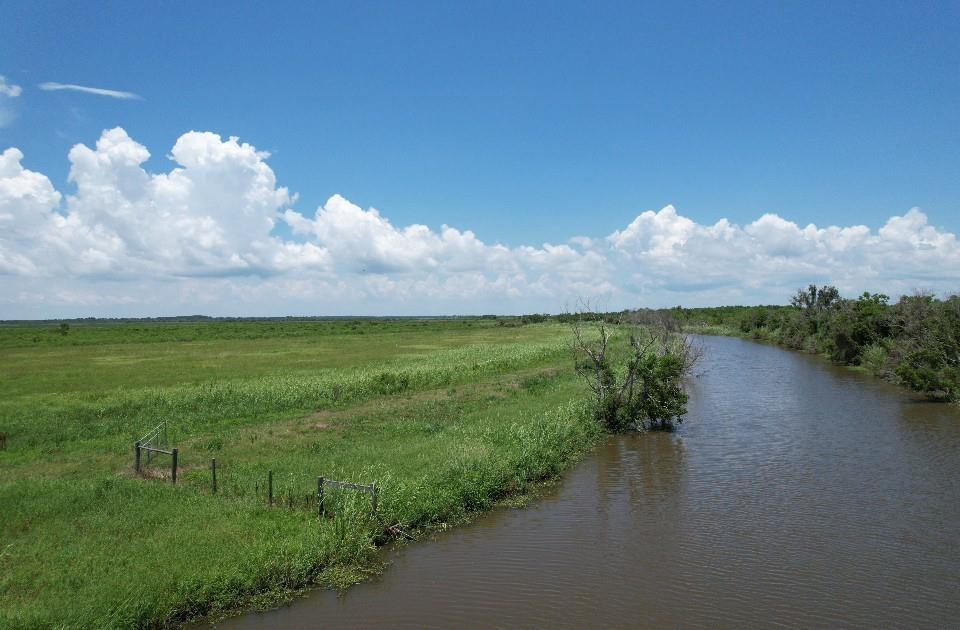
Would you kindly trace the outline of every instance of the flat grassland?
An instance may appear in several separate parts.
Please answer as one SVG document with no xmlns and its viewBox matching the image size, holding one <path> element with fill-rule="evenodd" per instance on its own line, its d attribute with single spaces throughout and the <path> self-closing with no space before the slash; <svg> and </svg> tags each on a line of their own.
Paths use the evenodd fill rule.
<svg viewBox="0 0 960 630">
<path fill-rule="evenodd" d="M 278 604 L 309 585 L 344 585 L 377 571 L 376 547 L 392 537 L 446 527 L 555 475 L 601 437 L 582 409 L 583 390 L 572 374 L 568 329 L 559 325 L 498 326 L 497 320 L 477 319 L 73 325 L 64 336 L 53 326 L 0 327 L 0 431 L 7 434 L 7 449 L 0 453 L 0 627 L 117 627 L 173 625 L 186 620 Z M 169 457 L 159 455 L 139 478 L 133 475 L 134 441 L 163 420 L 169 421 L 171 441 L 181 455 L 178 484 L 169 483 Z M 315 480 L 319 476 L 380 487 L 378 513 L 372 516 L 368 496 L 346 491 L 327 492 L 328 516 L 318 517 Z M 274 506 L 267 506 L 267 470 L 274 471 Z M 218 459 L 218 493 L 212 494 L 210 458 Z"/>
</svg>

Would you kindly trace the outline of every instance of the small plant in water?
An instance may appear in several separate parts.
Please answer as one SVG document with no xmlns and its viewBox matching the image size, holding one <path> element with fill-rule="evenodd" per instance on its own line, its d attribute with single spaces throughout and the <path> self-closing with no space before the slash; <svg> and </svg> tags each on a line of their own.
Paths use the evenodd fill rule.
<svg viewBox="0 0 960 630">
<path fill-rule="evenodd" d="M 672 334 L 662 327 L 633 327 L 628 330 L 621 324 L 609 324 L 587 312 L 588 317 L 577 318 L 571 325 L 574 337 L 575 369 L 591 390 L 595 402 L 594 411 L 597 420 L 608 430 L 614 432 L 657 430 L 672 430 L 682 421 L 688 397 L 683 389 L 682 381 L 700 357 L 700 351 L 684 336 Z M 628 334 L 629 342 L 625 351 L 614 347 L 615 331 L 622 331 Z M 614 355 L 624 357 L 619 361 L 614 360 Z"/>
</svg>

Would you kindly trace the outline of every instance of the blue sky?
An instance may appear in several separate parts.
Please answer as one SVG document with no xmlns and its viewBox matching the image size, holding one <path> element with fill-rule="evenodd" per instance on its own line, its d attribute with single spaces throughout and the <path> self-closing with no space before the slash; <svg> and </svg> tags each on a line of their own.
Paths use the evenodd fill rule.
<svg viewBox="0 0 960 630">
<path fill-rule="evenodd" d="M 471 230 L 481 242 L 514 247 L 564 243 L 576 235 L 602 239 L 629 226 L 643 212 L 673 205 L 679 215 L 707 227 L 722 219 L 744 227 L 770 212 L 803 228 L 806 224 L 880 227 L 917 206 L 940 235 L 960 230 L 960 3 L 816 2 L 657 3 L 265 3 L 253 8 L 219 3 L 0 3 L 0 76 L 23 91 L 3 104 L 12 119 L 0 128 L 0 151 L 13 146 L 23 153 L 22 168 L 45 175 L 62 197 L 57 213 L 67 213 L 69 150 L 78 143 L 93 147 L 104 130 L 120 127 L 152 155 L 142 166 L 150 173 L 168 172 L 174 165 L 166 156 L 183 133 L 193 130 L 234 137 L 272 154 L 266 161 L 279 183 L 300 197 L 287 205 L 308 217 L 336 193 L 362 208 L 376 207 L 397 228 L 414 224 Z M 132 92 L 140 99 L 120 99 L 69 90 L 45 91 L 36 87 L 46 81 Z M 690 303 L 771 298 L 743 286 L 738 294 L 685 295 Z M 307 238 L 280 220 L 272 233 L 302 244 Z M 58 308 L 7 305 L 9 313 L 59 313 Z M 880 272 L 878 282 L 923 283 L 915 277 L 889 278 Z M 90 303 L 75 308 L 107 312 L 122 307 Z M 107 281 L 78 273 L 78 286 Z M 555 301 L 517 303 L 557 310 Z M 955 279 L 935 277 L 930 286 L 945 288 Z M 623 287 L 617 302 L 644 292 Z M 343 305 L 370 311 L 373 301 Z M 476 307 L 500 304 L 494 296 Z M 679 302 L 664 294 L 652 301 Z"/>
</svg>

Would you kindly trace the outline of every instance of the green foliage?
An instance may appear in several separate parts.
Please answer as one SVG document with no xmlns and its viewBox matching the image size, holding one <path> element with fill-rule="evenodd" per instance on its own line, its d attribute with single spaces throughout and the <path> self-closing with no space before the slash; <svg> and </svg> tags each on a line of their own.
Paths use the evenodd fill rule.
<svg viewBox="0 0 960 630">
<path fill-rule="evenodd" d="M 933 398 L 953 400 L 960 396 L 960 296 L 951 296 L 942 302 L 929 295 L 919 294 L 912 296 L 904 296 L 894 308 L 895 325 L 898 334 L 894 348 L 896 363 L 895 373 L 902 383 Z"/>
<path fill-rule="evenodd" d="M 686 412 L 687 396 L 682 387 L 682 380 L 692 365 L 692 355 L 686 339 L 655 329 L 626 329 L 620 326 L 612 330 L 603 322 L 596 324 L 595 330 L 585 331 L 581 324 L 574 325 L 576 371 L 585 381 L 594 395 L 594 416 L 606 430 L 617 433 L 629 430 L 672 430 Z M 622 343 L 625 335 L 629 340 L 627 344 Z"/>
<path fill-rule="evenodd" d="M 632 375 L 633 381 L 624 392 L 608 366 L 603 366 L 601 375 L 605 392 L 597 405 L 597 417 L 608 430 L 614 432 L 623 432 L 633 427 L 645 430 L 672 430 L 676 423 L 682 423 L 688 397 L 682 388 L 682 379 L 684 372 L 683 362 L 677 354 L 671 353 L 661 355 L 651 352 L 639 357 L 632 358 L 626 374 Z"/>
<path fill-rule="evenodd" d="M 708 309 L 669 309 L 669 313 L 688 330 L 712 334 L 734 334 L 771 341 L 789 348 L 828 355 L 835 362 L 848 365 L 860 365 L 873 374 L 891 379 L 932 399 L 953 400 L 960 398 L 960 296 L 949 296 L 942 300 L 923 293 L 902 297 L 892 306 L 887 295 L 864 293 L 856 299 L 843 299 L 835 287 L 811 285 L 793 295 L 790 306 L 724 307 Z"/>
<path fill-rule="evenodd" d="M 831 358 L 836 362 L 854 365 L 860 363 L 863 351 L 867 347 L 878 343 L 890 336 L 892 327 L 892 316 L 887 303 L 889 298 L 885 295 L 864 293 L 856 300 L 843 300 L 834 316 L 829 322 L 827 334 Z"/>
<path fill-rule="evenodd" d="M 887 363 L 890 355 L 887 349 L 881 344 L 873 344 L 865 348 L 861 355 L 861 366 L 863 367 L 874 376 L 881 376 L 885 375 L 887 368 Z"/>
</svg>

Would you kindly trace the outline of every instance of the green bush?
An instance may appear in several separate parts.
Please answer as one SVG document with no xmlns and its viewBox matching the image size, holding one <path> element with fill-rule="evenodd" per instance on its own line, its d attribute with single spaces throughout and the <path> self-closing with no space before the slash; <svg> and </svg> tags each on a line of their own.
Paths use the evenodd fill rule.
<svg viewBox="0 0 960 630">
<path fill-rule="evenodd" d="M 748 338 L 767 339 L 785 347 L 806 352 L 827 354 L 835 362 L 848 365 L 860 365 L 873 374 L 894 380 L 933 399 L 954 400 L 960 398 L 960 296 L 954 295 L 941 299 L 922 292 L 902 297 L 892 306 L 887 295 L 865 292 L 855 299 L 843 299 L 835 287 L 811 285 L 793 295 L 790 306 L 725 307 L 688 309 L 677 307 L 665 312 L 683 325 L 714 334 L 737 334 Z"/>
<path fill-rule="evenodd" d="M 577 357 L 576 370 L 587 383 L 594 395 L 594 414 L 599 423 L 609 431 L 617 433 L 629 430 L 672 430 L 686 412 L 687 395 L 682 388 L 682 380 L 693 364 L 695 354 L 686 338 L 672 335 L 663 330 L 636 329 L 630 336 L 626 352 L 617 352 L 615 334 L 602 322 L 597 324 L 595 333 L 599 340 L 588 339 L 581 328 L 574 328 Z M 612 356 L 625 354 L 624 360 L 616 361 Z M 623 328 L 613 329 L 623 334 Z"/>
<path fill-rule="evenodd" d="M 882 344 L 872 344 L 864 349 L 860 358 L 860 365 L 865 368 L 868 372 L 875 376 L 880 376 L 884 374 L 889 356 L 888 350 Z"/>
</svg>

